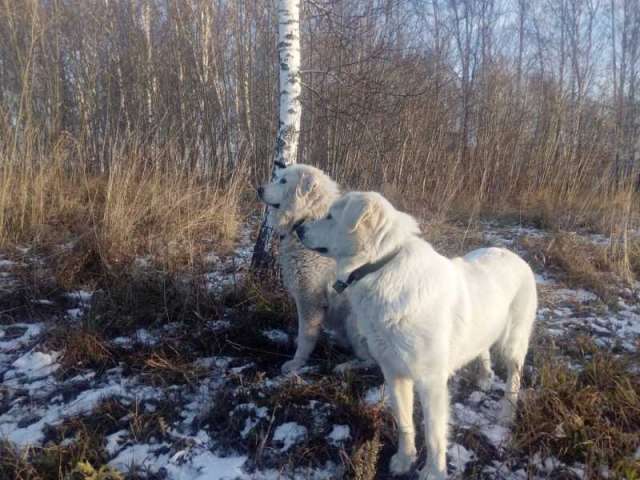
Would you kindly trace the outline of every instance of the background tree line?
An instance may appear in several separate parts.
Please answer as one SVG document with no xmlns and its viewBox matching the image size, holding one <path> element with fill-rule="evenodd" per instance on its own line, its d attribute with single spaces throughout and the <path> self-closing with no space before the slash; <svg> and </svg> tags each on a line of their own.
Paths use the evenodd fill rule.
<svg viewBox="0 0 640 480">
<path fill-rule="evenodd" d="M 299 158 L 354 186 L 412 193 L 434 211 L 445 209 L 459 198 L 472 198 L 477 205 L 539 197 L 559 203 L 611 199 L 637 182 L 639 136 L 640 3 L 636 0 L 302 0 L 303 114 Z M 277 26 L 274 0 L 1 0 L 0 7 L 0 127 L 4 160 L 19 157 L 26 144 L 46 151 L 63 142 L 73 145 L 67 158 L 68 167 L 107 172 L 116 157 L 133 148 L 147 159 L 223 182 L 236 171 L 255 182 L 269 176 L 277 118 Z"/>
</svg>

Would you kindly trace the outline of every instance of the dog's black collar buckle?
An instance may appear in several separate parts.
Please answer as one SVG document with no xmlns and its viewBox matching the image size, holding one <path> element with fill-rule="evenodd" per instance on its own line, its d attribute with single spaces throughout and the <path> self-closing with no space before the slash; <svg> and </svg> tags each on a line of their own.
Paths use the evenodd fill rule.
<svg viewBox="0 0 640 480">
<path fill-rule="evenodd" d="M 349 276 L 345 282 L 338 280 L 333 284 L 333 288 L 339 295 L 351 284 L 358 281 L 367 275 L 378 271 L 384 267 L 398 255 L 399 250 L 397 250 L 385 256 L 376 262 L 365 264 L 353 271 Z"/>
<path fill-rule="evenodd" d="M 340 280 L 337 280 L 333 285 L 333 289 L 339 294 L 341 294 L 349 285 L 349 283 L 344 282 Z"/>
</svg>

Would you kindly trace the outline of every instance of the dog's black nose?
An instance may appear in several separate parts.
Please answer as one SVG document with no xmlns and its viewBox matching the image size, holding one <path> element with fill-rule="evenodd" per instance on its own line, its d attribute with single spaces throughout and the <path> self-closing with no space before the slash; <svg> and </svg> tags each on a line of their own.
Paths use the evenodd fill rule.
<svg viewBox="0 0 640 480">
<path fill-rule="evenodd" d="M 297 235 L 300 240 L 303 240 L 305 232 L 305 228 L 304 225 L 300 225 L 295 228 L 295 231 Z"/>
<path fill-rule="evenodd" d="M 261 197 L 262 197 L 264 192 L 264 188 L 261 186 L 260 186 L 257 191 L 258 192 L 258 196 Z"/>
</svg>

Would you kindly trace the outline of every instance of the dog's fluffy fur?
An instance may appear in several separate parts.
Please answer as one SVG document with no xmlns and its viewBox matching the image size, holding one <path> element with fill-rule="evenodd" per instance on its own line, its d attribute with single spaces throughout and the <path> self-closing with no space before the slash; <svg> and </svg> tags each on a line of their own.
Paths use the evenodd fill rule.
<svg viewBox="0 0 640 480">
<path fill-rule="evenodd" d="M 353 348 L 357 356 L 366 364 L 371 362 L 363 337 L 358 335 L 355 326 L 355 318 L 351 315 L 347 299 L 343 296 L 337 296 L 330 288 L 336 278 L 336 262 L 304 248 L 291 230 L 301 220 L 310 221 L 324 217 L 333 201 L 339 197 L 339 186 L 322 171 L 309 165 L 296 164 L 277 170 L 273 180 L 259 189 L 260 198 L 271 207 L 271 223 L 281 239 L 278 259 L 285 287 L 293 298 L 297 308 L 298 324 L 297 348 L 293 359 L 284 363 L 281 370 L 285 373 L 294 372 L 304 366 L 316 345 L 323 324 L 335 331 L 337 340 Z M 337 366 L 338 372 L 357 364 L 358 360 Z"/>
<path fill-rule="evenodd" d="M 415 385 L 424 411 L 426 445 L 428 450 L 427 464 L 420 474 L 420 480 L 446 478 L 446 453 L 449 410 L 447 380 L 458 369 L 479 356 L 483 367 L 482 380 L 487 381 L 493 375 L 490 364 L 489 348 L 496 343 L 504 357 L 508 374 L 505 396 L 505 418 L 511 418 L 511 410 L 517 399 L 521 372 L 537 307 L 536 285 L 533 273 L 525 261 L 507 249 L 491 248 L 475 250 L 462 258 L 448 259 L 434 251 L 431 245 L 418 237 L 419 231 L 416 221 L 408 215 L 394 209 L 390 203 L 377 193 L 352 192 L 344 195 L 333 204 L 327 217 L 315 222 L 308 222 L 297 230 L 305 246 L 337 260 L 337 278 L 346 282 L 351 272 L 364 265 L 374 263 L 397 252 L 396 256 L 378 270 L 351 284 L 344 293 L 348 297 L 359 328 L 366 338 L 369 350 L 383 371 L 399 431 L 398 451 L 391 460 L 390 468 L 393 474 L 402 474 L 410 469 L 416 458 L 413 417 L 413 394 Z"/>
</svg>

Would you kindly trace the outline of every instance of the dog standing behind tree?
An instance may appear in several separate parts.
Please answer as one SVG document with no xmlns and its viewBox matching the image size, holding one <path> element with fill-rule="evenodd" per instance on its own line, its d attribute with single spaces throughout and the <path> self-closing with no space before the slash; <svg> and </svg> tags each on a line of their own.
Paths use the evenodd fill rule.
<svg viewBox="0 0 640 480">
<path fill-rule="evenodd" d="M 489 248 L 476 250 L 461 258 L 449 259 L 439 254 L 425 241 L 419 238 L 418 225 L 412 217 L 395 209 L 385 198 L 375 192 L 352 192 L 344 195 L 333 204 L 325 218 L 298 226 L 296 232 L 305 246 L 337 261 L 336 291 L 344 291 L 371 354 L 383 371 L 399 431 L 398 452 L 391 458 L 391 473 L 402 474 L 410 470 L 416 458 L 413 407 L 414 386 L 419 395 L 424 415 L 427 464 L 420 474 L 420 480 L 440 480 L 446 478 L 446 460 L 449 407 L 447 380 L 455 371 L 480 355 L 485 377 L 492 377 L 489 350 L 492 345 L 498 345 L 507 366 L 503 419 L 511 419 L 520 384 L 520 377 L 537 308 L 536 284 L 532 270 L 519 256 L 505 249 Z"/>
<path fill-rule="evenodd" d="M 278 261 L 281 271 L 284 285 L 295 301 L 298 319 L 297 348 L 293 359 L 284 363 L 281 370 L 285 373 L 294 372 L 304 366 L 315 347 L 322 327 L 327 326 L 336 331 L 336 338 L 353 349 L 358 359 L 338 366 L 339 371 L 362 364 L 369 365 L 371 361 L 364 339 L 358 332 L 346 298 L 337 294 L 330 289 L 336 278 L 336 264 L 334 260 L 320 255 L 303 247 L 293 231 L 297 226 L 306 221 L 316 220 L 325 216 L 330 206 L 340 195 L 338 185 L 322 171 L 309 165 L 295 164 L 277 170 L 273 181 L 258 188 L 258 193 L 262 201 L 271 206 L 272 224 L 280 238 L 280 244 Z"/>
</svg>

